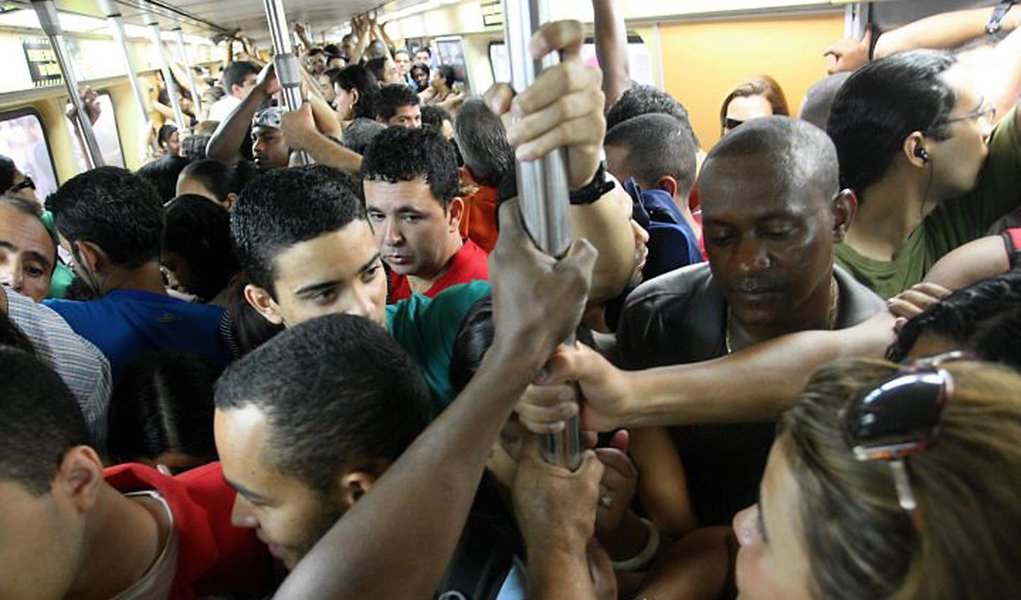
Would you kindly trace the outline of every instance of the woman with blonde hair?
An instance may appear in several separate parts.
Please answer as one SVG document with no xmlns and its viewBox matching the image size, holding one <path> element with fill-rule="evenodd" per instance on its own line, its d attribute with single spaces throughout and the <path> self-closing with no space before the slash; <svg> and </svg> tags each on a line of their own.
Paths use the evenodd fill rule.
<svg viewBox="0 0 1021 600">
<path fill-rule="evenodd" d="M 743 597 L 824 598 L 1011 598 L 1021 586 L 1021 519 L 1016 482 L 1021 476 L 1021 376 L 1007 368 L 966 360 L 957 351 L 905 366 L 876 360 L 841 361 L 820 369 L 813 377 L 794 407 L 782 416 L 761 489 L 760 503 L 738 514 L 733 524 L 741 546 L 737 560 L 737 585 Z"/>
</svg>

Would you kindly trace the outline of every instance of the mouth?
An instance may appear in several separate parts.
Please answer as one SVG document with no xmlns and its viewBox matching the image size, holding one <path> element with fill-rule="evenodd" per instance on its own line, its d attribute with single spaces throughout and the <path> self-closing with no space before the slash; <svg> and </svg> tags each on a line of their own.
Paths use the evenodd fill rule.
<svg viewBox="0 0 1021 600">
<path fill-rule="evenodd" d="M 406 265 L 411 263 L 414 258 L 409 255 L 399 255 L 394 254 L 390 255 L 385 255 L 384 260 L 388 263 L 396 265 Z"/>
</svg>

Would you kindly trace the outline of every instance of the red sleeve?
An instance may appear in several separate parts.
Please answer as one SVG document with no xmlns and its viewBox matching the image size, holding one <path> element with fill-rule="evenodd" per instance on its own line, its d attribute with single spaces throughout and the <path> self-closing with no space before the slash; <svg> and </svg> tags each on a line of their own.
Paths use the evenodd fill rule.
<svg viewBox="0 0 1021 600">
<path fill-rule="evenodd" d="M 186 472 L 176 477 L 168 477 L 147 466 L 138 464 L 119 465 L 105 471 L 106 480 L 121 493 L 145 490 L 157 490 L 171 508 L 179 538 L 179 550 L 176 574 L 171 595 L 171 600 L 189 600 L 198 596 L 235 591 L 243 592 L 272 590 L 274 564 L 267 548 L 256 538 L 254 530 L 234 527 L 230 522 L 235 493 L 224 481 L 220 464 L 216 462 Z"/>
</svg>

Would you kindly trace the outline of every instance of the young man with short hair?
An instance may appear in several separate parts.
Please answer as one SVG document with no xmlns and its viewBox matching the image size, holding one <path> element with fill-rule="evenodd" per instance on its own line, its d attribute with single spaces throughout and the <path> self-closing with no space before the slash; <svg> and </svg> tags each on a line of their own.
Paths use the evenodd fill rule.
<svg viewBox="0 0 1021 600">
<path fill-rule="evenodd" d="M 415 292 L 431 297 L 456 284 L 488 279 L 488 254 L 470 239 L 462 239 L 459 224 L 464 211 L 454 150 L 438 130 L 431 128 L 410 129 L 392 127 L 375 137 L 364 155 L 361 169 L 368 215 L 382 259 L 390 268 L 389 294 L 391 302 L 407 299 Z"/>
<path fill-rule="evenodd" d="M 228 592 L 269 592 L 272 567 L 270 557 L 253 532 L 230 526 L 230 515 L 235 493 L 225 484 L 218 462 L 172 478 L 137 463 L 105 469 L 96 451 L 90 446 L 88 432 L 77 406 L 60 378 L 32 356 L 20 350 L 0 346 L 0 505 L 0 528 L 4 538 L 0 548 L 0 598 L 193 598 Z"/>
<path fill-rule="evenodd" d="M 411 88 L 402 84 L 389 84 L 382 87 L 376 100 L 377 120 L 389 126 L 398 126 L 410 128 L 420 128 L 422 123 L 421 117 L 420 98 Z"/>
<path fill-rule="evenodd" d="M 197 353 L 220 365 L 226 365 L 228 356 L 219 339 L 218 330 L 222 308 L 192 304 L 166 295 L 159 263 L 162 228 L 162 205 L 153 187 L 128 171 L 114 167 L 101 167 L 73 177 L 48 199 L 48 204 L 62 239 L 74 257 L 74 268 L 79 279 L 98 296 L 90 301 L 50 300 L 45 303 L 62 316 L 76 332 L 100 348 L 109 361 L 115 381 L 125 366 L 151 352 L 169 350 Z"/>
<path fill-rule="evenodd" d="M 222 121 L 245 99 L 255 86 L 260 69 L 254 63 L 247 61 L 233 61 L 226 67 L 221 75 L 221 81 L 225 92 L 225 96 L 210 106 L 207 119 L 213 121 Z"/>
</svg>

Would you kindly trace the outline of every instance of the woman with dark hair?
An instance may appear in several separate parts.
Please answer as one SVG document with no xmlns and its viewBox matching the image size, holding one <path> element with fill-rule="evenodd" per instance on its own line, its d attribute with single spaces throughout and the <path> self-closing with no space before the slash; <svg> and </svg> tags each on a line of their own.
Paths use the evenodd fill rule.
<svg viewBox="0 0 1021 600">
<path fill-rule="evenodd" d="M 430 70 L 426 65 L 416 64 L 411 67 L 409 72 L 410 76 L 410 80 L 414 83 L 413 87 L 418 94 L 428 89 L 430 76 Z"/>
<path fill-rule="evenodd" d="M 39 204 L 34 181 L 28 176 L 19 170 L 13 160 L 6 156 L 0 155 L 0 194 L 17 197 Z"/>
<path fill-rule="evenodd" d="M 192 194 L 184 194 L 173 199 L 164 209 L 165 220 L 161 251 L 161 264 L 163 269 L 182 291 L 195 296 L 202 302 L 225 306 L 228 284 L 240 269 L 231 248 L 228 212 L 221 206 L 203 196 Z"/>
<path fill-rule="evenodd" d="M 725 134 L 749 119 L 764 116 L 776 115 L 789 116 L 790 112 L 784 92 L 776 80 L 767 75 L 758 75 L 750 78 L 738 86 L 727 96 L 722 105 L 720 114 L 721 132 Z"/>
<path fill-rule="evenodd" d="M 456 86 L 458 82 L 455 68 L 448 64 L 441 64 L 433 70 L 429 88 L 419 94 L 422 104 L 434 104 L 454 113 L 467 96 L 466 92 Z"/>
<path fill-rule="evenodd" d="M 356 64 L 338 70 L 331 75 L 331 82 L 336 94 L 335 104 L 338 116 L 343 126 L 348 126 L 353 120 L 361 118 L 375 120 L 375 98 L 378 93 L 379 86 L 375 77 L 365 66 Z"/>
</svg>

